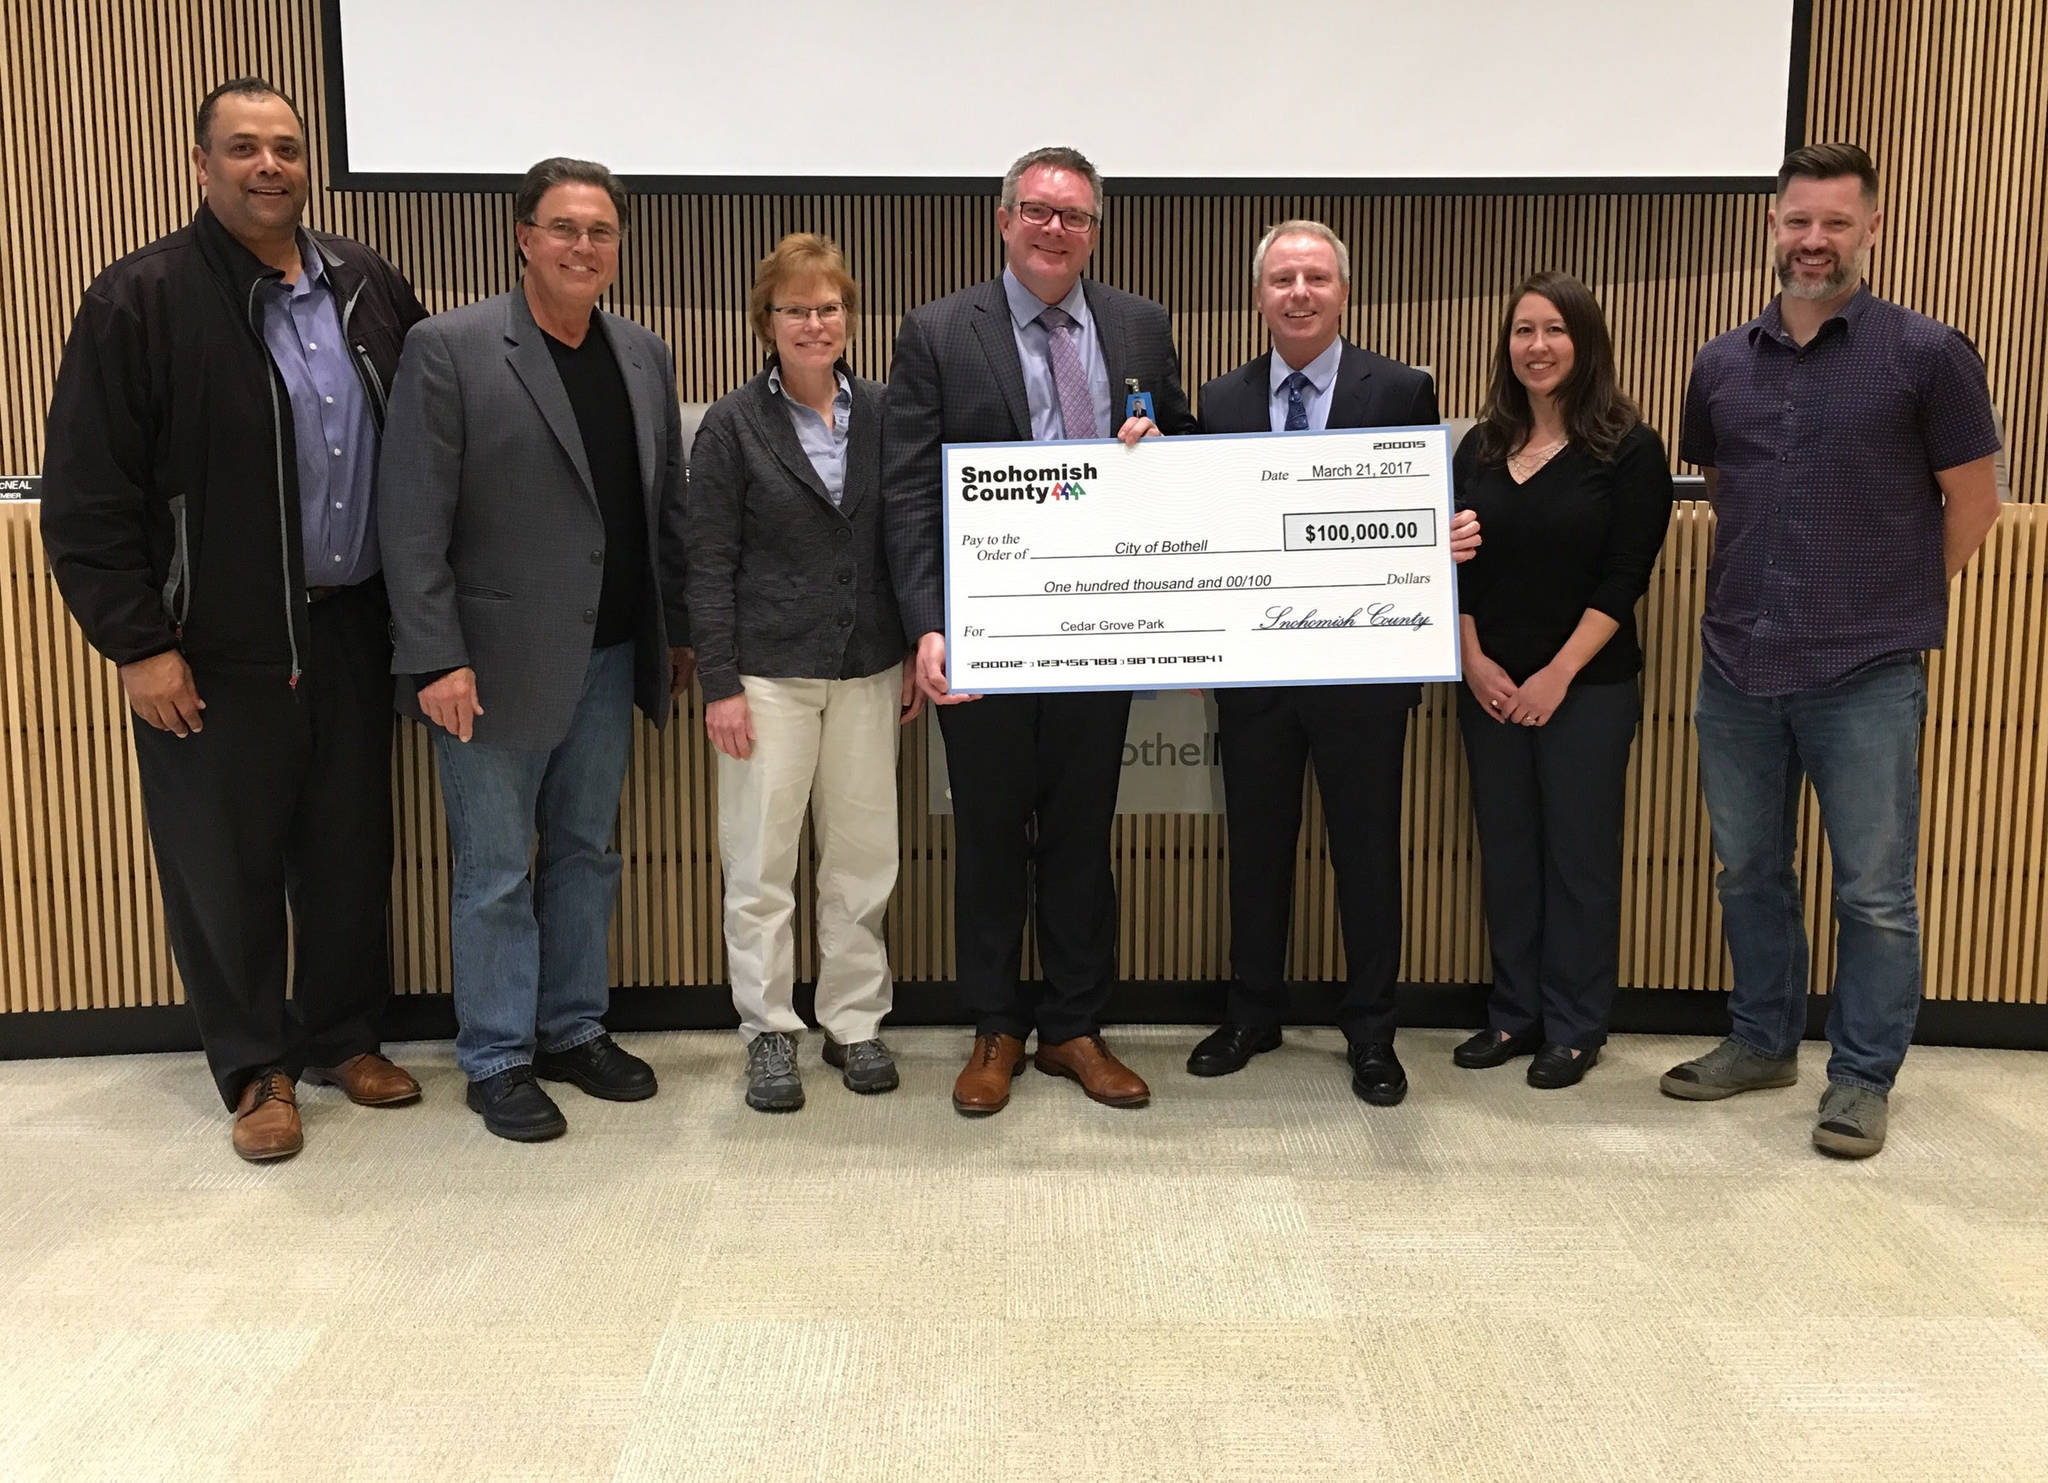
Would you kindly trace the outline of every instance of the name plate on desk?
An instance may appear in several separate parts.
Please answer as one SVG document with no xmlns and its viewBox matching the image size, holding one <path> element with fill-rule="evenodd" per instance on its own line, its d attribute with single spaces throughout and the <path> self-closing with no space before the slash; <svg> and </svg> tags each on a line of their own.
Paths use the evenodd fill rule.
<svg viewBox="0 0 2048 1483">
<path fill-rule="evenodd" d="M 39 502 L 41 475 L 28 475 L 10 476 L 0 475 L 0 503 L 11 502 Z"/>
<path fill-rule="evenodd" d="M 1414 428 L 1150 438 L 1131 449 L 1115 441 L 950 445 L 944 449 L 948 668 L 952 688 L 967 693 L 1451 680 L 1460 677 L 1456 588 L 1448 542 L 1451 499 L 1447 432 L 1441 425 Z"/>
</svg>

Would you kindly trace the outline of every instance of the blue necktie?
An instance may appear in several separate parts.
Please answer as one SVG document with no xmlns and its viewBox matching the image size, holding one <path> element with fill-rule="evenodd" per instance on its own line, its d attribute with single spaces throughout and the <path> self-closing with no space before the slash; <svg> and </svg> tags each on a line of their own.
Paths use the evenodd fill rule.
<svg viewBox="0 0 2048 1483">
<path fill-rule="evenodd" d="M 1302 393 L 1310 384 L 1307 377 L 1297 370 L 1289 374 L 1282 383 L 1282 388 L 1288 392 L 1288 398 L 1284 430 L 1289 431 L 1307 430 L 1309 426 L 1308 410 Z"/>
</svg>

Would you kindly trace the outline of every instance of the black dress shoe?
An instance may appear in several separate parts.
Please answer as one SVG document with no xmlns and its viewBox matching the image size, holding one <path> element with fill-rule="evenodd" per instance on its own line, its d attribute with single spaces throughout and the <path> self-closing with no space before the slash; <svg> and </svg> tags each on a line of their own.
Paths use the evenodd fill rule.
<svg viewBox="0 0 2048 1483">
<path fill-rule="evenodd" d="M 1542 1043 L 1540 1034 L 1534 1032 L 1518 1035 L 1505 1034 L 1490 1028 L 1479 1032 L 1458 1046 L 1453 1053 L 1454 1064 L 1465 1069 L 1484 1069 L 1496 1067 L 1518 1057 L 1535 1053 Z"/>
<path fill-rule="evenodd" d="M 1349 1047 L 1348 1058 L 1352 1071 L 1352 1089 L 1357 1096 L 1373 1105 L 1392 1106 L 1402 1101 L 1408 1089 L 1407 1077 L 1390 1041 L 1362 1044 L 1354 1043 Z"/>
<path fill-rule="evenodd" d="M 1256 1028 L 1237 1024 L 1225 1023 L 1198 1043 L 1187 1059 L 1186 1068 L 1191 1075 L 1210 1077 L 1226 1075 L 1244 1069 L 1252 1056 L 1278 1047 L 1283 1042 L 1280 1027 Z"/>
<path fill-rule="evenodd" d="M 607 1033 L 567 1051 L 537 1053 L 533 1069 L 543 1079 L 572 1082 L 590 1096 L 613 1101 L 637 1101 L 653 1097 L 658 1089 L 655 1075 L 648 1063 L 618 1047 Z"/>
<path fill-rule="evenodd" d="M 531 1066 L 519 1065 L 469 1084 L 466 1095 L 467 1106 L 482 1115 L 486 1129 L 496 1136 L 519 1142 L 540 1142 L 558 1137 L 567 1131 L 566 1121 L 556 1104 L 536 1082 Z"/>
<path fill-rule="evenodd" d="M 1555 1044 L 1545 1044 L 1535 1055 L 1526 1077 L 1528 1085 L 1541 1089 L 1560 1089 L 1577 1084 L 1599 1058 L 1599 1048 L 1582 1050 L 1575 1056 L 1571 1048 Z"/>
</svg>

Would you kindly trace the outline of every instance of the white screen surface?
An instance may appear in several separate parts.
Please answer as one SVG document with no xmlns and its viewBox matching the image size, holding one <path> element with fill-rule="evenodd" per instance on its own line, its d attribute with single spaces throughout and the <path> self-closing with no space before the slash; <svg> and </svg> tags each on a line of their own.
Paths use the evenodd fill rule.
<svg viewBox="0 0 2048 1483">
<path fill-rule="evenodd" d="M 1268 7 L 1215 0 L 1125 0 L 1064 10 L 963 0 L 723 0 L 329 0 L 339 22 L 348 175 L 517 176 L 538 158 L 564 154 L 600 160 L 629 177 L 916 180 L 990 178 L 1024 150 L 1054 142 L 1082 148 L 1113 181 L 1755 179 L 1773 174 L 1785 144 L 1794 0 L 1294 0 Z"/>
</svg>

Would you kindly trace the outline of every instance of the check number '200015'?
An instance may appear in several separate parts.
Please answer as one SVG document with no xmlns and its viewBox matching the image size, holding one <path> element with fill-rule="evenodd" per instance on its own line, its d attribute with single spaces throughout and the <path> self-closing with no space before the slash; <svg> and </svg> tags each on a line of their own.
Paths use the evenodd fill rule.
<svg viewBox="0 0 2048 1483">
<path fill-rule="evenodd" d="M 1437 511 L 1430 508 L 1394 510 L 1298 513 L 1283 515 L 1284 549 L 1292 551 L 1314 549 L 1431 547 L 1437 544 Z"/>
</svg>

